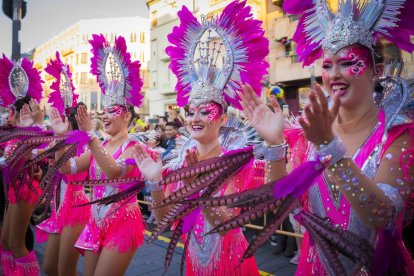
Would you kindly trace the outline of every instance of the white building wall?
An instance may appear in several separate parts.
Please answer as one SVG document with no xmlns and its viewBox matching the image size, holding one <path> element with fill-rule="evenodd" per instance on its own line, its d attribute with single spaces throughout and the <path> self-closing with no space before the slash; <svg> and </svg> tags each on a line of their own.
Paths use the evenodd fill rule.
<svg viewBox="0 0 414 276">
<path fill-rule="evenodd" d="M 100 19 L 80 20 L 37 48 L 34 54 L 34 61 L 37 68 L 43 69 L 51 58 L 55 58 L 55 52 L 59 51 L 63 61 L 71 66 L 72 75 L 76 92 L 80 95 L 79 100 L 84 102 L 88 107 L 99 111 L 102 109 L 101 102 L 101 94 L 100 89 L 96 82 L 96 77 L 89 73 L 90 69 L 91 47 L 88 41 L 92 38 L 92 34 L 104 34 L 109 41 L 116 36 L 124 36 L 127 44 L 127 49 L 131 56 L 131 60 L 141 60 L 141 75 L 144 79 L 143 93 L 146 94 L 149 84 L 148 62 L 150 55 L 150 51 L 149 19 L 138 17 L 126 17 L 124 18 L 110 18 Z M 43 72 L 43 78 L 48 82 L 44 85 L 44 89 L 48 94 L 51 78 Z M 144 97 L 144 103 L 140 111 L 143 114 L 148 114 L 148 99 Z"/>
</svg>

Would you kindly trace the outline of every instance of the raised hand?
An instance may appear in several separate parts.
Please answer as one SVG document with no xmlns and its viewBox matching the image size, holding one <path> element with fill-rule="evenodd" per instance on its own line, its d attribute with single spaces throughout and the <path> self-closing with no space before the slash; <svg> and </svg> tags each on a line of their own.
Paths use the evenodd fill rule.
<svg viewBox="0 0 414 276">
<path fill-rule="evenodd" d="M 79 129 L 87 132 L 92 130 L 92 123 L 91 116 L 87 111 L 85 106 L 79 106 L 77 110 L 77 115 L 75 115 L 76 120 L 78 124 Z"/>
<path fill-rule="evenodd" d="M 332 129 L 332 124 L 337 116 L 339 108 L 339 95 L 334 93 L 333 98 L 333 104 L 331 109 L 329 109 L 327 99 L 322 90 L 319 84 L 315 84 L 314 89 L 309 96 L 309 103 L 305 106 L 304 111 L 306 117 L 299 118 L 299 122 L 303 129 L 307 139 L 317 146 L 329 143 L 334 137 Z"/>
<path fill-rule="evenodd" d="M 155 160 L 149 155 L 147 151 L 143 145 L 137 145 L 133 154 L 133 156 L 139 169 L 140 169 L 141 174 L 148 180 L 152 182 L 154 182 L 158 181 L 162 179 L 162 166 L 163 168 L 162 162 L 159 155 L 155 155 Z"/>
<path fill-rule="evenodd" d="M 57 109 L 53 108 L 52 107 L 49 115 L 50 119 L 50 123 L 51 127 L 55 134 L 59 135 L 63 135 L 67 133 L 68 129 L 68 120 L 65 120 L 65 122 L 63 122 L 62 118 Z"/>
<path fill-rule="evenodd" d="M 22 127 L 29 127 L 33 125 L 34 123 L 34 121 L 31 115 L 30 106 L 27 104 L 25 104 L 20 111 L 19 117 L 20 122 L 19 122 Z"/>
<path fill-rule="evenodd" d="M 44 118 L 43 113 L 37 100 L 33 99 L 31 99 L 29 103 L 30 108 L 31 112 L 31 116 L 35 123 L 40 124 L 42 124 L 44 120 Z"/>
<path fill-rule="evenodd" d="M 267 144 L 272 145 L 279 144 L 283 142 L 283 133 L 285 122 L 283 113 L 280 106 L 278 105 L 274 107 L 275 111 L 274 113 L 266 106 L 256 94 L 250 85 L 247 84 L 242 86 L 243 93 L 239 92 L 238 94 L 242 100 L 241 103 L 244 113 L 248 119 L 250 124 L 252 125 L 261 137 L 265 140 Z"/>
</svg>

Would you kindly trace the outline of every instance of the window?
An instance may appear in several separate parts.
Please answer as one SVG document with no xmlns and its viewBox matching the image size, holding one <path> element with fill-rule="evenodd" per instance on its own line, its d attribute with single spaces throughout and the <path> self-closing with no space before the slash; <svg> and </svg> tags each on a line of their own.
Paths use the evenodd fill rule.
<svg viewBox="0 0 414 276">
<path fill-rule="evenodd" d="M 76 54 L 76 65 L 78 65 L 79 58 L 79 54 Z"/>
<path fill-rule="evenodd" d="M 140 32 L 140 43 L 144 44 L 145 42 L 145 32 Z"/>
<path fill-rule="evenodd" d="M 87 74 L 87 72 L 81 72 L 81 78 L 80 83 L 83 84 L 87 84 L 87 77 L 88 79 Z"/>
<path fill-rule="evenodd" d="M 131 33 L 130 38 L 130 42 L 136 42 L 137 40 L 137 35 L 134 31 L 134 33 Z"/>
<path fill-rule="evenodd" d="M 87 57 L 88 59 L 87 53 L 81 53 L 81 64 L 87 64 Z"/>
<path fill-rule="evenodd" d="M 156 27 L 157 25 L 157 11 L 153 11 L 152 14 L 151 21 L 151 25 L 152 27 Z"/>
<path fill-rule="evenodd" d="M 91 94 L 91 110 L 97 110 L 98 106 L 97 107 L 98 103 L 98 92 L 96 91 L 92 91 Z"/>
<path fill-rule="evenodd" d="M 140 51 L 140 60 L 141 64 L 143 62 L 145 62 L 145 56 L 144 51 Z"/>
</svg>

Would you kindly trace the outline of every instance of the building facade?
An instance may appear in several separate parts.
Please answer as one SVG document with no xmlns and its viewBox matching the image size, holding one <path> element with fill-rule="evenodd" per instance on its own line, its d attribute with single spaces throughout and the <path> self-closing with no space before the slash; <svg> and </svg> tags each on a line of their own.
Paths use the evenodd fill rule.
<svg viewBox="0 0 414 276">
<path fill-rule="evenodd" d="M 90 111 L 102 111 L 102 99 L 100 89 L 96 81 L 96 77 L 89 73 L 90 69 L 91 47 L 88 41 L 92 38 L 92 34 L 103 34 L 107 40 L 113 42 L 116 36 L 121 36 L 125 37 L 127 45 L 127 49 L 131 54 L 131 60 L 140 60 L 141 64 L 141 76 L 144 80 L 143 92 L 145 96 L 143 104 L 139 111 L 140 114 L 146 115 L 149 113 L 148 108 L 148 99 L 146 95 L 149 85 L 149 80 L 148 61 L 150 56 L 149 27 L 149 19 L 140 17 L 128 17 L 124 18 L 109 18 L 101 19 L 81 20 L 64 30 L 48 41 L 36 48 L 33 54 L 34 65 L 39 69 L 44 69 L 50 59 L 55 58 L 56 51 L 59 51 L 62 61 L 70 65 L 72 73 L 76 93 L 79 94 L 79 100 L 85 103 Z M 50 93 L 51 76 L 42 71 L 42 76 L 45 81 L 44 87 L 45 97 Z"/>
</svg>

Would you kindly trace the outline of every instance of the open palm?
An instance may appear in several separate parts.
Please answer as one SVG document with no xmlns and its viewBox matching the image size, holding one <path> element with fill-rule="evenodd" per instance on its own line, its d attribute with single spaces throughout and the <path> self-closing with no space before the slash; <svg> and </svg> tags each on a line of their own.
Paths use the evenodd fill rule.
<svg viewBox="0 0 414 276">
<path fill-rule="evenodd" d="M 33 125 L 34 123 L 34 121 L 31 115 L 31 113 L 30 108 L 28 104 L 25 104 L 20 111 L 20 125 L 23 127 L 29 127 Z"/>
<path fill-rule="evenodd" d="M 53 108 L 52 108 L 49 117 L 50 115 L 50 123 L 51 127 L 55 134 L 60 135 L 66 134 L 66 133 L 68 130 L 68 120 L 63 121 L 57 109 Z"/>
<path fill-rule="evenodd" d="M 143 145 L 139 145 L 135 146 L 135 151 L 133 155 L 133 156 L 140 171 L 145 178 L 146 179 L 150 181 L 154 182 L 158 181 L 162 179 L 162 166 L 163 168 L 162 162 L 159 156 L 155 156 L 155 160 L 150 156 Z"/>
<path fill-rule="evenodd" d="M 245 85 L 242 87 L 244 93 L 239 93 L 240 98 L 242 99 L 241 103 L 244 112 L 250 123 L 255 129 L 262 138 L 270 145 L 279 144 L 283 139 L 283 133 L 285 122 L 283 113 L 279 105 L 275 107 L 275 112 L 272 112 L 261 100 L 255 93 L 253 89 L 249 85 Z"/>
</svg>

